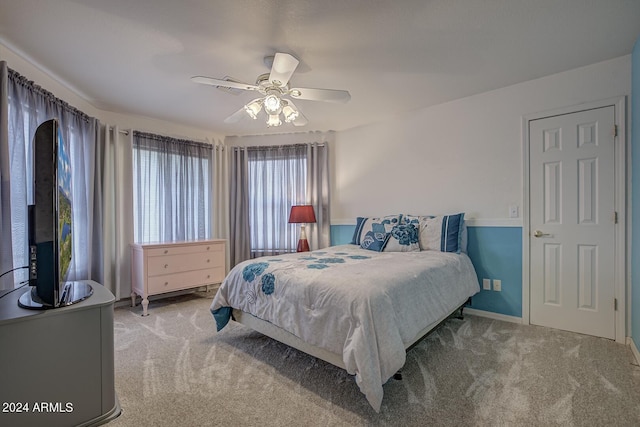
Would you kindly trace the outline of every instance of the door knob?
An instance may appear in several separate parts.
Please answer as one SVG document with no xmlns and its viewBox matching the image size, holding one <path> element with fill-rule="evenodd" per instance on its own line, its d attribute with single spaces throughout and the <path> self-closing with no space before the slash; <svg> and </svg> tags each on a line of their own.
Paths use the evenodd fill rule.
<svg viewBox="0 0 640 427">
<path fill-rule="evenodd" d="M 541 232 L 543 231 L 537 230 L 534 233 L 534 237 L 539 238 L 545 236 L 550 236 L 550 234 L 546 233 Z"/>
</svg>

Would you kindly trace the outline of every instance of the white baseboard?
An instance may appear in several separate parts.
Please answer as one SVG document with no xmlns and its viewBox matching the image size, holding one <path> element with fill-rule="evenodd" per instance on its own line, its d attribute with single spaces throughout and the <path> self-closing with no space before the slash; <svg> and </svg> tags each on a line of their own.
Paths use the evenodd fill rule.
<svg viewBox="0 0 640 427">
<path fill-rule="evenodd" d="M 484 317 L 496 320 L 504 321 L 512 323 L 522 324 L 522 318 L 514 316 L 507 315 L 481 310 L 465 307 L 462 314 L 469 314 L 481 317 Z"/>
<path fill-rule="evenodd" d="M 627 337 L 627 343 L 631 349 L 637 363 L 640 365 L 640 353 L 632 338 L 633 337 Z"/>
</svg>

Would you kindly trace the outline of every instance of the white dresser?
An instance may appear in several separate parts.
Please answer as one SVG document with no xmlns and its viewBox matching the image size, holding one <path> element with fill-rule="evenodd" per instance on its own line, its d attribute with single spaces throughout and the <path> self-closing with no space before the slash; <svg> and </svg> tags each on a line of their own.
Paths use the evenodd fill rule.
<svg viewBox="0 0 640 427">
<path fill-rule="evenodd" d="M 135 297 L 139 294 L 142 298 L 143 316 L 148 315 L 148 296 L 208 285 L 221 283 L 225 276 L 225 250 L 226 240 L 221 239 L 180 242 L 145 244 L 132 244 L 132 306 L 135 305 Z"/>
</svg>

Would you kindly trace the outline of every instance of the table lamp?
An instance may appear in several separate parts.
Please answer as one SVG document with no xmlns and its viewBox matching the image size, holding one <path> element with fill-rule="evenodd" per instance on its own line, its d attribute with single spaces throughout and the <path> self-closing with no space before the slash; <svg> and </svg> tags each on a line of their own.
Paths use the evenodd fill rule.
<svg viewBox="0 0 640 427">
<path fill-rule="evenodd" d="M 310 250 L 308 241 L 306 236 L 305 227 L 305 223 L 315 223 L 316 219 L 313 207 L 312 205 L 295 205 L 291 207 L 288 223 L 300 223 L 301 227 L 300 236 L 297 247 L 297 252 L 305 252 Z"/>
</svg>

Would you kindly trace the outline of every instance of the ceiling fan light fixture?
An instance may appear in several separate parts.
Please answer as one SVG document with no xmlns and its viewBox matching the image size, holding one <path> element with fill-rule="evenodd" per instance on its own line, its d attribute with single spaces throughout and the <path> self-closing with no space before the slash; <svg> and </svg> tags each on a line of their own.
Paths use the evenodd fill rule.
<svg viewBox="0 0 640 427">
<path fill-rule="evenodd" d="M 244 109 L 251 118 L 255 120 L 262 107 L 260 100 L 255 100 L 244 106 Z"/>
<path fill-rule="evenodd" d="M 280 98 L 275 94 L 271 93 L 265 97 L 263 102 L 265 110 L 269 115 L 277 115 L 281 112 L 282 108 L 282 102 Z"/>
<path fill-rule="evenodd" d="M 290 79 L 301 61 L 289 54 L 279 52 L 264 58 L 265 64 L 270 68 L 270 72 L 259 75 L 255 84 L 246 84 L 227 77 L 223 79 L 201 76 L 195 76 L 190 79 L 195 83 L 204 84 L 227 90 L 237 90 L 254 91 L 259 93 L 261 97 L 246 104 L 223 121 L 227 123 L 236 123 L 247 115 L 256 120 L 263 109 L 267 118 L 266 122 L 269 128 L 282 125 L 283 121 L 298 126 L 305 126 L 308 122 L 307 118 L 292 102 L 289 97 L 296 99 L 342 103 L 347 102 L 352 98 L 348 91 L 343 90 L 308 88 L 290 88 Z"/>
<path fill-rule="evenodd" d="M 287 123 L 289 123 L 296 119 L 299 115 L 299 112 L 294 107 L 289 104 L 288 104 L 283 107 L 282 112 L 284 116 L 286 124 Z"/>
<path fill-rule="evenodd" d="M 281 125 L 282 123 L 281 119 L 280 119 L 279 115 L 269 115 L 267 122 L 266 121 L 268 127 L 276 127 Z"/>
</svg>

